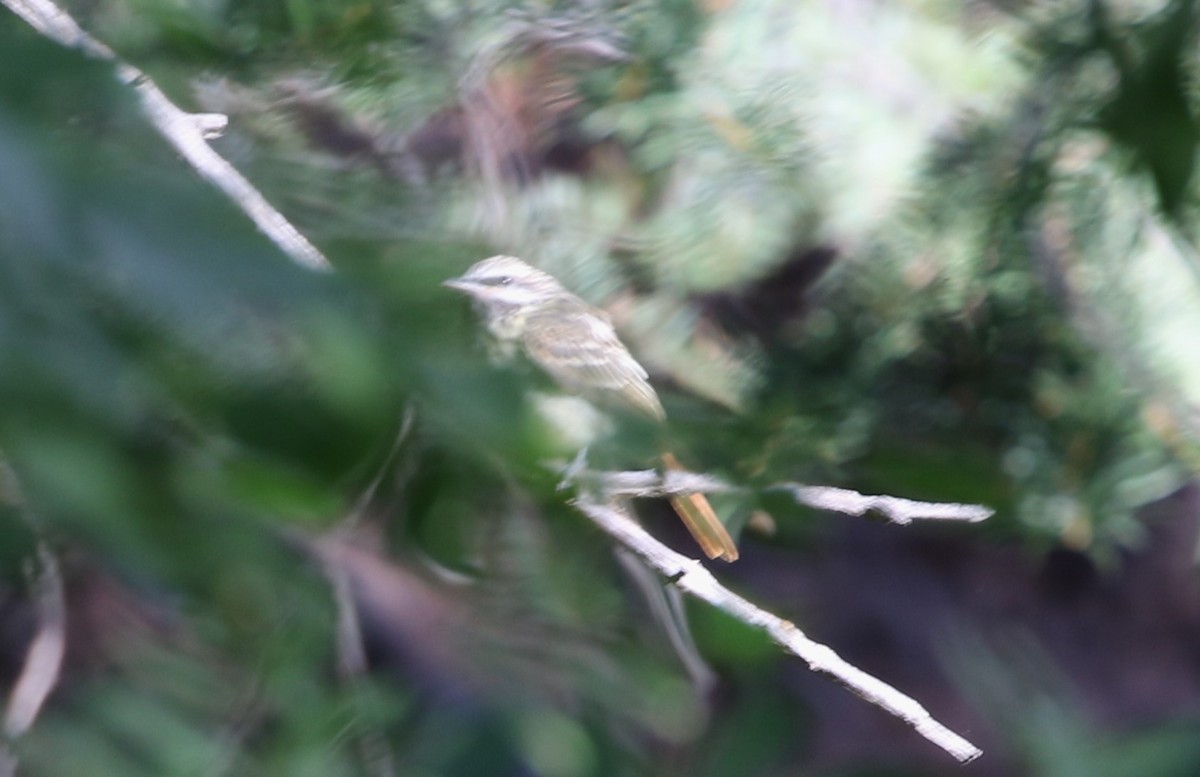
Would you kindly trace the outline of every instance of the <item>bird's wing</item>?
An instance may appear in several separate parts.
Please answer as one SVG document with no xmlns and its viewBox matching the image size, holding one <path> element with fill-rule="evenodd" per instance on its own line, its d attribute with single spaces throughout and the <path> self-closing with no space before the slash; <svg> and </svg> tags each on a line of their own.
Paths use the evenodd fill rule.
<svg viewBox="0 0 1200 777">
<path fill-rule="evenodd" d="M 529 316 L 523 334 L 524 346 L 530 358 L 567 390 L 600 400 L 622 403 L 656 419 L 663 419 L 665 413 L 644 369 L 633 357 L 617 336 L 611 324 L 598 312 L 579 302 L 573 302 L 550 306 Z"/>
</svg>

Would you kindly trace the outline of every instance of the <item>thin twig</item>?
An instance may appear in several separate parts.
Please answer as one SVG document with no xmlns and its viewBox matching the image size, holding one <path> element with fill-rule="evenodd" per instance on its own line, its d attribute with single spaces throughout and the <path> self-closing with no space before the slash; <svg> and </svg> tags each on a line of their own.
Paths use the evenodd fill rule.
<svg viewBox="0 0 1200 777">
<path fill-rule="evenodd" d="M 93 57 L 114 63 L 119 79 L 139 94 L 143 111 L 153 125 L 198 173 L 220 189 L 255 223 L 258 228 L 294 261 L 312 270 L 330 270 L 329 262 L 235 167 L 214 151 L 207 141 L 222 132 L 228 119 L 220 114 L 190 114 L 174 105 L 146 74 L 120 60 L 113 51 L 80 28 L 70 15 L 49 0 L 0 0 L 7 7 L 44 35 L 66 47 L 79 49 Z"/>
<path fill-rule="evenodd" d="M 344 564 L 335 557 L 324 559 L 323 568 L 332 589 L 338 617 L 336 630 L 337 662 L 337 672 L 343 683 L 351 687 L 360 684 L 369 671 L 359 612 L 354 599 L 350 575 Z M 376 730 L 364 731 L 359 738 L 361 754 L 366 768 L 379 777 L 393 777 L 395 773 L 394 758 L 384 736 Z"/>
<path fill-rule="evenodd" d="M 684 604 L 683 595 L 677 587 L 663 586 L 661 577 L 638 556 L 622 545 L 615 545 L 613 554 L 621 567 L 637 589 L 655 621 L 659 624 L 700 696 L 707 697 L 717 685 L 717 676 L 701 655 L 692 635 Z"/>
<path fill-rule="evenodd" d="M 653 469 L 626 471 L 582 471 L 575 476 L 584 488 L 611 496 L 654 498 L 695 493 L 722 493 L 742 490 L 714 476 L 681 470 L 668 470 L 664 473 Z"/>
<path fill-rule="evenodd" d="M 415 425 L 416 413 L 412 404 L 407 404 L 404 409 L 396 435 L 374 478 L 359 497 L 342 525 L 344 529 L 349 529 L 361 522 L 368 508 L 372 503 L 385 478 L 393 474 L 392 469 Z"/>
<path fill-rule="evenodd" d="M 862 698 L 903 720 L 924 737 L 964 764 L 982 755 L 980 749 L 934 719 L 917 701 L 843 660 L 831 648 L 811 640 L 795 625 L 764 610 L 726 588 L 698 561 L 673 551 L 655 539 L 622 509 L 612 505 L 604 505 L 581 498 L 572 502 L 578 509 L 608 534 L 635 553 L 682 590 L 734 617 L 765 632 L 782 647 L 807 662 L 812 670 L 830 676 Z"/>
<path fill-rule="evenodd" d="M 853 490 L 824 486 L 813 486 L 791 483 L 773 485 L 769 490 L 781 490 L 790 493 L 799 503 L 819 509 L 861 516 L 873 510 L 883 515 L 895 524 L 907 525 L 916 520 L 961 521 L 971 523 L 981 522 L 994 515 L 994 510 L 983 505 L 952 503 L 926 502 L 885 495 L 866 495 Z"/>
<path fill-rule="evenodd" d="M 885 495 L 866 495 L 854 490 L 825 486 L 813 486 L 789 482 L 768 485 L 763 491 L 780 491 L 790 494 L 798 503 L 818 509 L 859 516 L 875 510 L 893 523 L 906 526 L 916 520 L 980 522 L 994 514 L 994 510 L 983 505 L 918 501 Z M 734 486 L 712 475 L 680 471 L 662 473 L 652 470 L 584 472 L 577 476 L 587 487 L 609 496 L 640 497 L 659 497 L 691 493 L 722 493 L 749 490 Z"/>
<path fill-rule="evenodd" d="M 33 599 L 37 616 L 37 632 L 30 644 L 22 670 L 10 694 L 3 718 L 4 743 L 0 743 L 0 777 L 10 777 L 16 772 L 17 758 L 9 749 L 8 743 L 25 734 L 32 726 L 45 702 L 57 684 L 60 675 L 66 644 L 66 611 L 64 586 L 56 558 L 45 543 L 39 540 L 37 544 L 38 571 L 32 583 Z"/>
</svg>

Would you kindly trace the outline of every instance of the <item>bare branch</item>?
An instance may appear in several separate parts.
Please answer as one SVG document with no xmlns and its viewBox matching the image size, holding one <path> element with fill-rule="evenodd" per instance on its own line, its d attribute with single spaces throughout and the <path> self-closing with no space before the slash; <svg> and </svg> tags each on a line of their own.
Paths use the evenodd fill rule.
<svg viewBox="0 0 1200 777">
<path fill-rule="evenodd" d="M 971 504 L 925 502 L 884 495 L 865 495 L 852 490 L 823 486 L 809 486 L 792 483 L 772 485 L 771 490 L 781 490 L 789 493 L 800 503 L 819 509 L 861 516 L 872 510 L 879 512 L 896 524 L 907 525 L 917 520 L 962 521 L 972 523 L 981 522 L 994 514 L 994 510 L 983 505 Z"/>
<path fill-rule="evenodd" d="M 33 586 L 38 626 L 38 630 L 28 650 L 24 667 L 11 693 L 4 717 L 4 734 L 10 738 L 15 738 L 27 732 L 58 679 L 66 642 L 66 613 L 64 587 L 56 559 L 44 543 L 39 542 L 37 551 L 39 570 Z"/>
<path fill-rule="evenodd" d="M 714 476 L 681 470 L 669 470 L 663 473 L 653 469 L 630 471 L 584 471 L 576 476 L 586 488 L 608 496 L 651 498 L 685 495 L 689 493 L 722 493 L 742 490 Z"/>
<path fill-rule="evenodd" d="M 331 587 L 337 611 L 336 642 L 337 654 L 337 674 L 344 684 L 351 686 L 361 683 L 369 671 L 365 645 L 358 608 L 354 598 L 350 574 L 344 565 L 335 557 L 321 558 L 322 567 Z M 395 773 L 394 758 L 385 738 L 378 731 L 364 731 L 358 741 L 362 758 L 369 773 L 383 777 L 392 777 Z"/>
<path fill-rule="evenodd" d="M 94 57 L 115 60 L 115 55 L 109 48 L 92 37 L 82 30 L 68 13 L 47 0 L 3 0 L 4 4 L 44 36 L 49 38 L 68 48 L 77 48 Z"/>
<path fill-rule="evenodd" d="M 175 106 L 147 75 L 117 58 L 113 51 L 80 28 L 70 15 L 49 0 L 0 0 L 7 7 L 44 35 L 69 48 L 77 48 L 96 58 L 114 62 L 120 81 L 135 89 L 140 97 L 143 111 L 153 125 L 198 173 L 220 189 L 255 223 L 257 227 L 295 262 L 313 270 L 330 270 L 329 262 L 260 192 L 227 161 L 213 150 L 206 140 L 221 134 L 228 120 L 220 114 L 190 114 Z"/>
<path fill-rule="evenodd" d="M 851 515 L 862 516 L 873 510 L 899 525 L 907 525 L 917 520 L 960 521 L 971 523 L 981 522 L 994 514 L 994 510 L 983 505 L 971 504 L 926 502 L 885 495 L 866 495 L 849 489 L 784 482 L 767 486 L 765 491 L 782 491 L 791 495 L 798 503 L 818 509 Z M 598 493 L 610 496 L 639 497 L 659 497 L 691 493 L 723 493 L 743 490 L 711 475 L 680 471 L 659 472 L 651 470 L 587 472 L 577 476 Z"/>
<path fill-rule="evenodd" d="M 6 742 L 0 745 L 0 777 L 8 777 L 16 773 L 17 759 L 9 750 L 7 743 L 25 734 L 32 726 L 45 702 L 57 684 L 60 675 L 66 644 L 66 611 L 64 586 L 57 562 L 53 554 L 43 542 L 38 541 L 37 552 L 39 570 L 32 586 L 38 629 L 28 649 L 24 665 L 10 695 L 3 717 L 3 732 Z"/>
<path fill-rule="evenodd" d="M 393 474 L 393 467 L 409 439 L 415 425 L 416 413 L 413 404 L 406 404 L 396 435 L 374 478 L 369 485 L 365 488 L 346 518 L 342 523 L 343 530 L 350 530 L 360 523 L 386 478 Z"/>
<path fill-rule="evenodd" d="M 831 648 L 811 640 L 795 625 L 764 610 L 726 588 L 698 561 L 680 554 L 661 544 L 623 510 L 612 505 L 603 505 L 580 498 L 574 501 L 574 506 L 612 537 L 639 556 L 682 590 L 740 620 L 764 631 L 783 648 L 806 661 L 812 670 L 830 676 L 860 697 L 902 719 L 928 740 L 964 764 L 983 754 L 981 750 L 934 719 L 917 701 L 843 660 Z"/>
</svg>

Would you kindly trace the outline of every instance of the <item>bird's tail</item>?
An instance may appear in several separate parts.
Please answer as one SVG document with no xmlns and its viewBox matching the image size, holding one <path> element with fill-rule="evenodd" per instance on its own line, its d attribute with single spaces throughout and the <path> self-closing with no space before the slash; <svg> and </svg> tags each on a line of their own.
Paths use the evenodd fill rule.
<svg viewBox="0 0 1200 777">
<path fill-rule="evenodd" d="M 739 552 L 732 538 L 704 495 L 700 493 L 672 495 L 669 500 L 673 508 L 707 556 L 733 563 L 739 556 Z M 673 454 L 666 452 L 662 456 L 662 460 L 667 469 L 677 471 L 685 470 Z"/>
</svg>

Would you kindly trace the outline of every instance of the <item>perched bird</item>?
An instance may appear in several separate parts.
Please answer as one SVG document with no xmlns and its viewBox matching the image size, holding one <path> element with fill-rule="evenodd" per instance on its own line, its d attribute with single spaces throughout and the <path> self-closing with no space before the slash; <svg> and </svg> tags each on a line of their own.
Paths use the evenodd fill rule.
<svg viewBox="0 0 1200 777">
<path fill-rule="evenodd" d="M 500 255 L 477 262 L 461 277 L 445 281 L 444 285 L 470 295 L 501 356 L 510 358 L 522 353 L 565 390 L 601 405 L 613 405 L 635 411 L 654 421 L 665 422 L 665 412 L 644 368 L 638 363 L 618 337 L 607 315 L 564 288 L 555 278 L 514 257 Z M 674 495 L 669 501 L 707 556 L 734 562 L 739 553 L 730 535 L 703 494 Z M 681 469 L 673 454 L 664 451 L 662 458 L 668 469 Z"/>
</svg>

